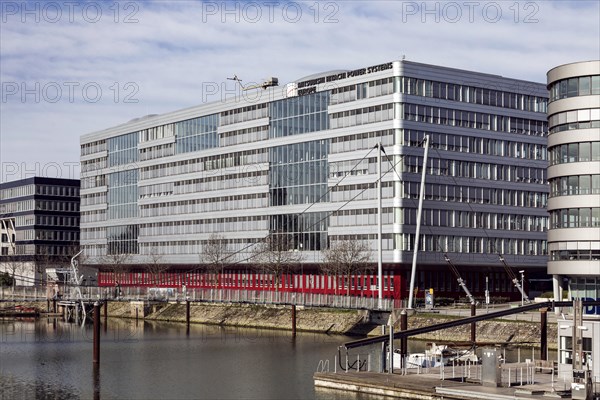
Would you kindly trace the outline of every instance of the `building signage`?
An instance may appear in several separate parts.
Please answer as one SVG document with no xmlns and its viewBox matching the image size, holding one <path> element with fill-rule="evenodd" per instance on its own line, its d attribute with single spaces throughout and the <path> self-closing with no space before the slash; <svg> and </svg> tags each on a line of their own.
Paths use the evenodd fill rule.
<svg viewBox="0 0 600 400">
<path fill-rule="evenodd" d="M 297 85 L 299 96 L 316 93 L 316 85 L 333 82 L 339 80 L 373 73 L 392 69 L 394 63 L 390 62 L 388 63 L 372 66 L 351 71 L 343 72 L 300 82 Z"/>
</svg>

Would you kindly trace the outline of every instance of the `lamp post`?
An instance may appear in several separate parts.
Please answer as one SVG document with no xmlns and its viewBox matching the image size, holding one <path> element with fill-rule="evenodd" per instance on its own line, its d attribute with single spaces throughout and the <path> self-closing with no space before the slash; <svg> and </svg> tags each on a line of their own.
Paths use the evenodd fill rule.
<svg viewBox="0 0 600 400">
<path fill-rule="evenodd" d="M 519 272 L 521 275 L 521 289 L 522 287 L 521 294 L 521 306 L 524 306 L 524 270 L 520 270 Z"/>
</svg>

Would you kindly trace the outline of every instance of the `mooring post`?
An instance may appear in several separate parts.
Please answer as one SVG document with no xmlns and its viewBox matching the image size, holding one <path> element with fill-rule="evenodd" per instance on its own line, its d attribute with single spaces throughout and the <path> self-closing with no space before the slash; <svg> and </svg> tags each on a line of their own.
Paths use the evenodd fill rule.
<svg viewBox="0 0 600 400">
<path fill-rule="evenodd" d="M 53 300 L 53 313 L 56 314 L 57 312 L 57 305 L 55 297 Z"/>
<path fill-rule="evenodd" d="M 292 307 L 291 314 L 292 312 L 292 336 L 295 337 L 296 335 L 296 307 L 295 303 Z"/>
<path fill-rule="evenodd" d="M 98 364 L 94 364 L 93 369 L 93 390 L 94 394 L 93 396 L 94 400 L 100 400 L 100 377 L 99 366 Z"/>
<path fill-rule="evenodd" d="M 104 325 L 104 332 L 108 331 L 107 330 L 107 326 L 108 310 L 108 301 L 107 297 L 104 301 L 103 306 Z"/>
<path fill-rule="evenodd" d="M 547 340 L 547 309 L 543 308 L 540 311 L 541 331 L 541 335 L 540 342 L 541 346 L 540 351 L 540 359 L 546 361 L 547 359 L 547 353 L 548 349 Z"/>
<path fill-rule="evenodd" d="M 93 334 L 93 364 L 99 364 L 100 360 L 100 306 L 98 302 L 94 302 L 94 311 Z"/>
<path fill-rule="evenodd" d="M 408 338 L 404 337 L 401 340 L 401 366 L 403 369 L 406 365 L 405 366 L 405 362 L 407 355 L 407 339 Z M 400 330 L 402 331 L 406 331 L 408 326 L 408 315 L 406 311 L 406 309 L 405 309 L 401 311 L 400 318 Z"/>
<path fill-rule="evenodd" d="M 471 324 L 471 342 L 474 343 L 476 342 L 476 323 L 474 322 L 472 323 Z M 471 316 L 475 316 L 476 314 L 476 304 L 471 304 Z"/>
<path fill-rule="evenodd" d="M 51 312 L 50 305 L 50 301 L 51 300 L 47 299 L 47 312 L 49 313 Z"/>
<path fill-rule="evenodd" d="M 189 297 L 186 301 L 186 322 L 187 332 L 189 335 L 190 321 L 190 317 L 191 313 L 190 312 L 191 308 Z"/>
</svg>

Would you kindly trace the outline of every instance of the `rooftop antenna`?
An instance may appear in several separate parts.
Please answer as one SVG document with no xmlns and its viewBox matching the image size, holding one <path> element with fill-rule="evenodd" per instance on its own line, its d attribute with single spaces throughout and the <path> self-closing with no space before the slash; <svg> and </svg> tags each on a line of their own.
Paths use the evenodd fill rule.
<svg viewBox="0 0 600 400">
<path fill-rule="evenodd" d="M 227 80 L 233 80 L 238 82 L 242 90 L 244 91 L 261 88 L 264 90 L 270 87 L 278 86 L 278 78 L 276 77 L 270 77 L 264 80 L 263 81 L 263 82 L 259 84 L 249 85 L 244 87 L 242 83 L 242 81 L 236 74 L 231 78 L 227 78 Z"/>
</svg>

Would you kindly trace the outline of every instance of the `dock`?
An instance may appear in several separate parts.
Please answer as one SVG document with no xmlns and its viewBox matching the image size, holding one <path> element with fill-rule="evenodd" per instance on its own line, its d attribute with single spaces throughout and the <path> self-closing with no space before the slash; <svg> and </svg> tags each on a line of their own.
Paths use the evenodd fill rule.
<svg viewBox="0 0 600 400">
<path fill-rule="evenodd" d="M 559 381 L 552 373 L 538 373 L 523 380 L 519 381 L 518 376 L 513 377 L 511 385 L 493 386 L 483 386 L 477 376 L 477 372 L 473 371 L 471 377 L 457 374 L 453 378 L 453 374 L 447 366 L 443 372 L 438 368 L 433 368 L 416 373 L 381 373 L 361 371 L 318 372 L 314 374 L 314 384 L 317 391 L 322 389 L 330 389 L 363 393 L 371 395 L 408 399 L 432 400 L 446 399 L 450 400 L 479 399 L 491 400 L 522 399 L 522 400 L 560 398 L 571 398 L 570 389 L 570 382 Z M 506 364 L 507 370 L 511 368 L 517 372 L 520 368 L 521 364 Z"/>
</svg>

